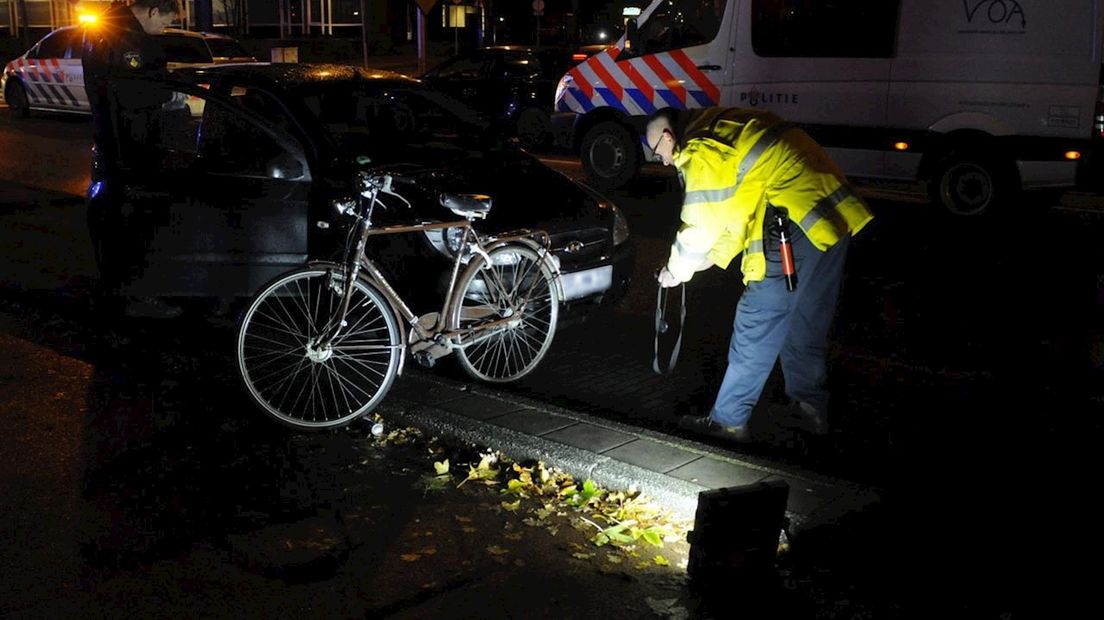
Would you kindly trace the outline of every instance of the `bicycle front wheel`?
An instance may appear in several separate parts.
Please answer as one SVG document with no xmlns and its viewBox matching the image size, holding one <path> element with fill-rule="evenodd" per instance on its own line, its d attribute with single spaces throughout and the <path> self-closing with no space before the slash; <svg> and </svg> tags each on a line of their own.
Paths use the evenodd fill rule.
<svg viewBox="0 0 1104 620">
<path fill-rule="evenodd" d="M 460 364 L 472 377 L 485 382 L 511 382 L 529 374 L 545 356 L 554 337 L 559 308 L 559 301 L 554 282 L 555 274 L 535 250 L 522 245 L 508 245 L 489 251 L 490 263 L 480 257 L 475 258 L 458 283 L 457 300 L 450 315 L 450 328 L 463 332 L 462 347 L 456 351 Z"/>
<path fill-rule="evenodd" d="M 331 343 L 322 342 L 320 337 L 336 317 L 344 289 L 345 275 L 338 266 L 330 268 L 311 267 L 284 274 L 266 286 L 255 298 L 242 319 L 237 340 L 237 355 L 240 374 L 251 397 L 261 409 L 284 424 L 306 429 L 332 428 L 347 424 L 375 408 L 387 392 L 398 372 L 401 350 L 401 337 L 397 322 L 384 297 L 375 287 L 364 281 L 354 282 L 344 326 Z"/>
</svg>

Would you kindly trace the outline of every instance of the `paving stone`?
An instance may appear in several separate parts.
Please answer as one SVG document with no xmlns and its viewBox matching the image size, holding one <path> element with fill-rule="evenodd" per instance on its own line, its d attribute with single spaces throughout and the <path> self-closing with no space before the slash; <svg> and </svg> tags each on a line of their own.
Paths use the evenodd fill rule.
<svg viewBox="0 0 1104 620">
<path fill-rule="evenodd" d="M 836 498 L 842 491 L 838 488 L 808 482 L 798 479 L 785 476 L 769 475 L 764 480 L 773 480 L 778 479 L 785 480 L 790 486 L 787 508 L 789 511 L 804 515 L 812 514 Z"/>
<path fill-rule="evenodd" d="M 638 439 L 630 443 L 606 451 L 604 455 L 614 459 L 661 473 L 665 473 L 682 466 L 700 457 L 699 454 L 646 439 Z"/>
<path fill-rule="evenodd" d="M 544 438 L 563 443 L 575 447 L 595 452 L 601 453 L 634 440 L 634 436 L 584 423 L 578 423 L 571 426 L 545 434 Z"/>
<path fill-rule="evenodd" d="M 521 409 L 520 405 L 476 394 L 469 394 L 456 399 L 441 403 L 439 408 L 477 420 L 487 420 Z"/>
<path fill-rule="evenodd" d="M 758 470 L 708 457 L 703 457 L 668 472 L 670 476 L 695 483 L 708 488 L 720 488 L 745 485 L 757 482 L 765 478 L 768 474 Z"/>
<path fill-rule="evenodd" d="M 524 408 L 489 420 L 490 423 L 533 435 L 542 435 L 575 424 L 574 420 L 552 415 L 548 413 L 528 408 Z"/>
</svg>

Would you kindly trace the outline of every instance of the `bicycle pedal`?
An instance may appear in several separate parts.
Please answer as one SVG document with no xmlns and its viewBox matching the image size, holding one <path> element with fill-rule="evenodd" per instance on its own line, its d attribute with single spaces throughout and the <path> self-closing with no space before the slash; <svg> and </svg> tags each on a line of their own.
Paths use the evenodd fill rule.
<svg viewBox="0 0 1104 620">
<path fill-rule="evenodd" d="M 433 368 L 437 359 L 425 352 L 414 353 L 414 360 L 421 366 L 427 368 Z"/>
</svg>

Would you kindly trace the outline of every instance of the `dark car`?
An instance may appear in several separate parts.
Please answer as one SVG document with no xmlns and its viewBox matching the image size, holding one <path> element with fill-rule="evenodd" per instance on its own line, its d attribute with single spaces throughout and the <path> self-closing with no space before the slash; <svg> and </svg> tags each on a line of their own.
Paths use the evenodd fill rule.
<svg viewBox="0 0 1104 620">
<path fill-rule="evenodd" d="M 552 137 L 550 120 L 556 85 L 562 74 L 573 65 L 572 54 L 560 48 L 534 48 L 519 46 L 498 46 L 483 48 L 451 58 L 422 76 L 423 80 L 469 105 L 507 135 L 516 135 L 524 147 L 541 148 L 551 143 Z"/>
<path fill-rule="evenodd" d="M 573 302 L 610 300 L 621 296 L 630 278 L 633 253 L 623 215 L 603 197 L 546 166 L 520 148 L 490 138 L 469 108 L 415 80 L 396 74 L 335 65 L 257 64 L 183 69 L 176 74 L 177 82 L 163 86 L 175 95 L 157 123 L 157 135 L 125 154 L 116 172 L 95 168 L 89 192 L 89 225 L 101 273 L 116 293 L 129 296 L 243 297 L 253 295 L 269 278 L 314 259 L 331 258 L 344 246 L 347 222 L 330 207 L 333 200 L 355 194 L 353 179 L 359 170 L 383 170 L 402 178 L 413 208 L 380 212 L 377 223 L 450 220 L 455 217 L 438 203 L 441 191 L 491 195 L 493 210 L 477 227 L 488 234 L 528 228 L 546 230 L 561 268 L 566 299 Z M 454 240 L 448 234 L 383 237 L 369 249 L 381 256 L 405 295 L 440 301 L 436 277 Z"/>
</svg>

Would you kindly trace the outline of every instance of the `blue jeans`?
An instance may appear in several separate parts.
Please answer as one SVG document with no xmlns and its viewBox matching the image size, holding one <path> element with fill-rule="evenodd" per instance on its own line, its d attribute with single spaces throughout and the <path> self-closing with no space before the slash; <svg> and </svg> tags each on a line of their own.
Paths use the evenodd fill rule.
<svg viewBox="0 0 1104 620">
<path fill-rule="evenodd" d="M 776 239 L 765 236 L 767 268 L 764 280 L 749 283 L 738 304 L 728 355 L 728 366 L 710 415 L 713 420 L 726 426 L 744 426 L 747 422 L 776 361 L 780 356 L 787 396 L 822 415 L 827 411 L 828 401 L 826 361 L 828 333 L 836 310 L 849 238 L 847 235 L 826 251 L 818 251 L 796 224 L 791 223 L 792 243 L 798 282 L 795 292 L 787 291 L 781 267 L 779 247 Z"/>
</svg>

